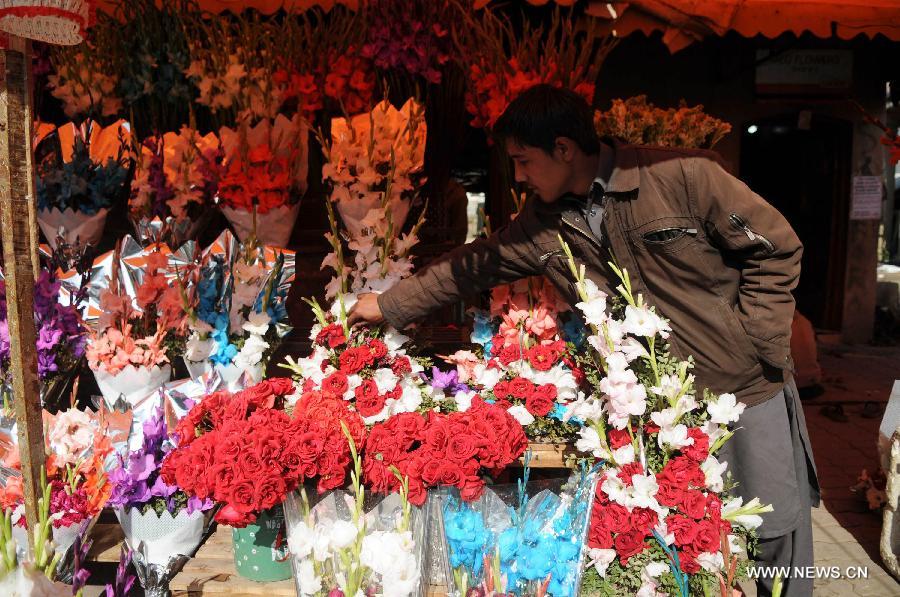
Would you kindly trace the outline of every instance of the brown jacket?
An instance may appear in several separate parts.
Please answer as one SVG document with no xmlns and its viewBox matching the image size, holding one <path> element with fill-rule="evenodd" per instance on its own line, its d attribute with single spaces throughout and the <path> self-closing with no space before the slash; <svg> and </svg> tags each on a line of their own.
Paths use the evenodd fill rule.
<svg viewBox="0 0 900 597">
<path fill-rule="evenodd" d="M 400 329 L 440 306 L 521 277 L 544 274 L 572 305 L 579 300 L 557 234 L 571 246 L 577 261 L 585 264 L 588 276 L 611 295 L 616 284 L 607 266 L 610 250 L 620 267 L 628 269 L 634 288 L 672 324 L 670 341 L 673 353 L 682 358 L 693 355 L 698 385 L 719 392 L 733 392 L 747 405 L 759 404 L 778 393 L 785 381 L 785 371 L 791 370 L 790 335 L 795 299 L 790 295 L 799 277 L 802 245 L 790 225 L 777 210 L 722 168 L 712 152 L 654 148 L 614 143 L 615 166 L 606 191 L 604 226 L 609 247 L 601 245 L 572 201 L 561 200 L 549 205 L 532 199 L 515 221 L 488 237 L 457 248 L 378 298 L 385 320 Z"/>
</svg>

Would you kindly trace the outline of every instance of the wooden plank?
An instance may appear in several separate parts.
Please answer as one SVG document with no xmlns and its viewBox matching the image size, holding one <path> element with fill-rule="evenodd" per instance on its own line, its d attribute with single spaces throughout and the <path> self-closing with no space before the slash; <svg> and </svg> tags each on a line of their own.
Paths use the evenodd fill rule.
<svg viewBox="0 0 900 597">
<path fill-rule="evenodd" d="M 236 573 L 233 558 L 233 548 L 231 536 L 231 527 L 219 525 L 197 552 L 194 558 L 187 562 L 181 572 L 171 581 L 170 586 L 173 595 L 216 595 L 220 594 L 253 596 L 264 595 L 275 597 L 296 595 L 293 578 L 283 581 L 264 583 L 247 580 Z"/>
<path fill-rule="evenodd" d="M 533 468 L 571 468 L 574 461 L 574 457 L 579 455 L 573 444 L 559 443 L 532 443 L 528 446 L 532 453 L 530 465 Z M 518 464 L 524 464 L 524 456 L 518 460 Z M 570 464 L 565 463 L 568 457 Z"/>
<path fill-rule="evenodd" d="M 36 335 L 33 317 L 33 286 L 37 271 L 35 200 L 33 174 L 31 88 L 32 51 L 30 41 L 9 35 L 9 49 L 0 51 L 2 77 L 0 81 L 0 220 L 3 232 L 4 273 L 6 278 L 7 300 L 10 341 L 10 364 L 24 485 L 26 519 L 31 528 L 37 528 L 38 498 L 41 494 L 41 476 L 45 462 L 39 382 L 37 370 Z M 33 542 L 33 534 L 29 534 L 29 543 Z"/>
<path fill-rule="evenodd" d="M 124 536 L 121 527 L 118 522 L 114 523 L 102 523 L 98 522 L 94 526 L 90 536 L 92 543 L 88 556 L 89 561 L 108 563 L 119 563 L 121 552 L 121 547 L 124 541 Z"/>
</svg>

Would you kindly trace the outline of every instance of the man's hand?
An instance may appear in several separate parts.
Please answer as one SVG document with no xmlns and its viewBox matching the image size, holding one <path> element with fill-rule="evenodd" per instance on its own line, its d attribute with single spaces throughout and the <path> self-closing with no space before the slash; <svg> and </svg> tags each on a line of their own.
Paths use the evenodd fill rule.
<svg viewBox="0 0 900 597">
<path fill-rule="evenodd" d="M 379 324 L 384 320 L 383 315 L 378 304 L 378 295 L 372 293 L 360 294 L 356 303 L 355 303 L 348 314 L 348 320 L 350 325 L 354 325 L 358 323 Z"/>
</svg>

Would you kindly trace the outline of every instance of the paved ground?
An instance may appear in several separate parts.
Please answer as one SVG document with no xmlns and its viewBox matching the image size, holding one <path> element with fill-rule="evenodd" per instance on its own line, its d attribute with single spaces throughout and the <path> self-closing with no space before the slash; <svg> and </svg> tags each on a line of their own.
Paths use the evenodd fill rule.
<svg viewBox="0 0 900 597">
<path fill-rule="evenodd" d="M 823 371 L 824 393 L 804 401 L 804 408 L 823 493 L 823 505 L 813 511 L 815 562 L 817 566 L 838 566 L 843 572 L 850 567 L 867 569 L 868 578 L 817 579 L 815 583 L 815 596 L 900 596 L 900 585 L 882 566 L 878 545 L 881 528 L 881 514 L 869 512 L 863 496 L 850 491 L 863 467 L 871 471 L 877 470 L 877 452 L 876 443 L 883 405 L 887 402 L 895 377 L 900 379 L 900 349 L 894 348 L 819 346 L 819 359 Z M 821 409 L 840 402 L 848 421 L 839 422 L 825 416 Z M 864 410 L 866 400 L 877 404 Z M 877 415 L 872 418 L 866 417 L 872 410 Z"/>
</svg>

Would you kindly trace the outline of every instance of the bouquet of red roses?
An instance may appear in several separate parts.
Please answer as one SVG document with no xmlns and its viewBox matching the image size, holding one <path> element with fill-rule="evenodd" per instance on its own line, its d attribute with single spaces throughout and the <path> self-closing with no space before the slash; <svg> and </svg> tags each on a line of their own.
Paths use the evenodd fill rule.
<svg viewBox="0 0 900 597">
<path fill-rule="evenodd" d="M 397 492 L 400 488 L 400 478 L 407 478 L 409 483 L 408 498 L 411 504 L 422 505 L 426 496 L 426 487 L 451 486 L 459 488 L 461 496 L 466 501 L 476 500 L 486 486 L 482 474 L 499 472 L 519 458 L 526 450 L 528 442 L 521 425 L 503 408 L 488 404 L 476 397 L 467 411 L 442 414 L 431 412 L 424 416 L 418 413 L 402 413 L 372 427 L 367 440 L 363 468 L 363 478 L 373 491 L 381 493 Z"/>
<path fill-rule="evenodd" d="M 179 447 L 169 454 L 163 464 L 162 475 L 165 482 L 201 499 L 211 498 L 222 506 L 215 517 L 217 521 L 240 528 L 254 522 L 260 513 L 281 503 L 287 494 L 305 480 L 319 477 L 319 489 L 324 490 L 343 485 L 350 458 L 349 449 L 340 428 L 341 420 L 346 424 L 358 445 L 364 444 L 364 427 L 358 415 L 349 411 L 342 402 L 321 396 L 308 396 L 290 417 L 284 410 L 287 395 L 294 393 L 295 387 L 288 378 L 268 379 L 239 393 L 216 392 L 194 407 L 178 425 Z"/>
</svg>

